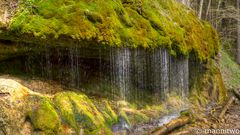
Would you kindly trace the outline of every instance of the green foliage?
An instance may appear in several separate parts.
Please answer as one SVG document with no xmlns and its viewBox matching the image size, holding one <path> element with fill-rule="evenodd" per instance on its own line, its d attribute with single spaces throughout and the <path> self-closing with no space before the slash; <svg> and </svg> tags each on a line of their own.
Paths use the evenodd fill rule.
<svg viewBox="0 0 240 135">
<path fill-rule="evenodd" d="M 121 0 L 103 0 L 81 0 L 83 1 L 75 0 L 46 0 L 20 0 L 20 4 L 14 17 L 12 18 L 9 30 L 19 35 L 24 34 L 34 35 L 34 38 L 51 40 L 51 37 L 58 39 L 62 37 L 67 37 L 80 41 L 86 41 L 104 45 L 121 47 L 125 46 L 130 47 L 138 47 L 140 46 L 146 48 L 165 47 L 169 49 L 172 55 L 177 55 L 182 54 L 187 56 L 191 51 L 195 52 L 200 60 L 206 60 L 215 55 L 218 50 L 218 37 L 214 29 L 208 24 L 197 19 L 197 16 L 189 9 L 178 3 L 173 0 Z"/>
</svg>

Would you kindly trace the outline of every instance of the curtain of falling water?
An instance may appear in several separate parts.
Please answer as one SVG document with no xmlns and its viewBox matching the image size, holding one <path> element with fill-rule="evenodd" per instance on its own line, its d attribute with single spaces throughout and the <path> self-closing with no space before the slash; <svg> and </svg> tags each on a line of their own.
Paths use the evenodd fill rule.
<svg viewBox="0 0 240 135">
<path fill-rule="evenodd" d="M 170 57 L 170 65 L 169 69 L 170 75 L 169 79 L 170 87 L 171 92 L 174 92 L 184 97 L 185 96 L 188 94 L 189 80 L 188 59 L 186 59 L 182 57 L 174 58 L 176 57 Z"/>
<path fill-rule="evenodd" d="M 148 69 L 147 60 L 147 52 L 143 49 L 138 48 L 134 50 L 132 50 L 131 67 L 131 81 L 132 79 L 133 86 L 132 90 L 134 90 L 133 94 L 135 94 L 131 97 L 135 97 L 133 98 L 138 99 L 144 96 L 143 93 L 144 95 L 143 91 L 148 89 L 147 88 L 148 84 L 147 85 L 148 75 L 147 71 L 148 73 L 147 67 Z"/>
<path fill-rule="evenodd" d="M 151 74 L 152 74 L 150 78 L 152 78 L 152 88 L 156 96 L 160 97 L 160 101 L 162 98 L 162 100 L 166 98 L 165 97 L 169 92 L 169 56 L 168 51 L 165 49 L 155 49 L 151 54 Z"/>
<path fill-rule="evenodd" d="M 144 98 L 144 94 L 143 91 L 151 90 L 159 101 L 166 99 L 166 95 L 170 93 L 175 93 L 181 96 L 185 97 L 188 93 L 189 82 L 188 59 L 181 57 L 177 58 L 170 56 L 168 50 L 162 48 L 156 49 L 152 51 L 149 51 L 139 48 L 131 50 L 124 48 L 126 49 L 112 49 L 110 57 L 111 58 L 112 72 L 111 74 L 112 78 L 111 80 L 120 92 L 121 97 L 123 98 L 130 93 L 135 93 L 131 97 Z M 135 90 L 135 92 L 130 91 Z"/>
<path fill-rule="evenodd" d="M 162 53 L 161 62 L 161 85 L 162 83 L 161 88 L 161 90 L 163 90 L 165 94 L 169 93 L 169 54 L 167 50 L 165 49 L 160 49 Z"/>
<path fill-rule="evenodd" d="M 172 92 L 176 93 L 181 96 L 187 96 L 189 87 L 189 70 L 188 59 L 183 57 L 175 58 L 169 55 L 168 49 L 159 48 L 151 51 L 140 48 L 133 49 L 125 48 L 111 48 L 108 56 L 102 55 L 104 50 L 100 49 L 94 52 L 83 48 L 74 47 L 65 49 L 56 49 L 55 52 L 46 46 L 40 61 L 36 61 L 39 57 L 34 58 L 33 56 L 29 55 L 25 64 L 29 73 L 34 75 L 34 63 L 38 62 L 41 68 L 42 74 L 41 76 L 50 79 L 57 78 L 58 81 L 65 83 L 67 82 L 69 86 L 79 88 L 86 82 L 88 83 L 89 76 L 98 74 L 98 80 L 113 86 L 112 91 L 113 97 L 117 96 L 127 101 L 130 98 L 143 99 L 146 97 L 145 92 L 148 91 L 153 92 L 159 101 L 166 99 L 166 95 Z M 84 57 L 89 55 L 89 52 L 95 53 L 94 59 L 89 59 Z M 99 89 L 103 89 L 102 84 L 98 85 Z M 99 73 L 90 73 L 94 71 Z M 108 76 L 108 80 L 106 80 L 106 76 Z M 99 67 L 93 67 L 97 65 Z M 84 63 L 82 63 L 85 58 Z M 99 64 L 94 64 L 95 62 Z"/>
<path fill-rule="evenodd" d="M 76 77 L 76 87 L 79 88 L 80 86 L 80 84 L 79 84 L 81 80 L 80 78 L 80 74 L 79 76 L 80 72 L 79 63 L 80 65 L 79 60 L 79 54 L 80 56 L 79 52 L 80 52 L 78 47 L 76 45 L 75 49 L 76 61 L 76 73 L 75 71 Z"/>
<path fill-rule="evenodd" d="M 183 82 L 182 80 L 183 86 L 182 84 L 183 88 L 182 86 L 183 89 L 182 92 L 183 90 L 182 95 L 183 97 L 187 97 L 189 93 L 189 60 L 185 58 L 184 60 L 183 58 L 183 68 L 182 66 L 183 72 Z"/>
<path fill-rule="evenodd" d="M 113 80 L 112 80 L 114 87 L 115 85 L 118 92 L 119 90 L 120 98 L 126 100 L 126 97 L 129 93 L 130 87 L 131 89 L 130 70 L 130 65 L 131 67 L 130 59 L 130 55 L 131 53 L 129 48 L 122 48 L 124 49 L 117 48 L 113 48 L 112 50 L 111 48 L 111 53 L 110 57 L 111 57 L 112 70 L 113 73 L 111 74 Z"/>
<path fill-rule="evenodd" d="M 57 57 L 57 63 L 58 63 L 57 67 L 59 70 L 58 69 L 57 74 L 60 76 L 57 77 L 57 81 L 58 79 L 61 84 L 63 82 L 60 77 L 64 76 L 63 75 L 63 71 L 64 73 L 63 68 L 64 70 L 64 65 L 62 63 L 62 54 L 60 49 L 58 47 L 57 50 L 57 55 L 56 53 Z"/>
<path fill-rule="evenodd" d="M 50 48 L 47 46 L 46 45 L 45 52 L 46 50 L 45 54 L 46 66 L 45 65 L 46 70 L 45 68 L 46 73 L 46 77 L 51 80 L 53 78 L 52 73 L 52 64 L 50 56 L 51 54 Z"/>
<path fill-rule="evenodd" d="M 80 86 L 81 79 L 82 77 L 80 76 L 81 72 L 80 66 L 81 64 L 79 61 L 80 58 L 79 58 L 81 54 L 80 48 L 79 48 L 78 49 L 77 45 L 70 48 L 68 48 L 69 56 L 69 60 L 68 58 L 69 63 L 70 64 L 65 66 L 70 66 L 70 68 L 68 72 L 69 77 L 68 80 L 70 81 L 69 86 L 72 87 L 79 88 Z"/>
<path fill-rule="evenodd" d="M 75 73 L 75 63 L 74 58 L 75 54 L 73 53 L 75 53 L 73 48 L 70 48 L 69 52 L 70 60 L 70 79 L 71 83 L 70 81 L 70 86 L 73 87 L 75 86 L 75 82 L 76 78 Z"/>
</svg>

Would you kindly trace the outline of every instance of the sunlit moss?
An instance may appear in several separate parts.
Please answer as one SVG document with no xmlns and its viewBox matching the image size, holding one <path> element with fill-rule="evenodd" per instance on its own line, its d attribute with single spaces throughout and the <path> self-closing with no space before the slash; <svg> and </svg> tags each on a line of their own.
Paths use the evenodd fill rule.
<svg viewBox="0 0 240 135">
<path fill-rule="evenodd" d="M 73 107 L 71 103 L 71 101 L 68 96 L 63 93 L 60 93 L 56 95 L 54 99 L 54 103 L 56 107 L 59 112 L 61 117 L 63 120 L 64 124 L 67 124 L 78 132 L 80 131 L 79 126 L 78 126 L 76 121 L 75 118 Z"/>
<path fill-rule="evenodd" d="M 97 108 L 103 116 L 107 125 L 111 127 L 112 125 L 117 123 L 118 122 L 118 118 L 116 113 L 115 112 L 112 108 L 109 101 L 107 100 L 102 99 L 101 101 L 95 100 L 94 103 Z"/>
<path fill-rule="evenodd" d="M 120 112 L 120 117 L 122 117 L 126 120 L 129 125 L 134 125 L 149 121 L 150 118 L 144 114 L 144 113 L 139 110 L 134 109 L 130 108 L 122 108 Z"/>
<path fill-rule="evenodd" d="M 32 111 L 29 112 L 29 117 L 33 126 L 35 130 L 39 130 L 44 132 L 46 134 L 57 134 L 60 132 L 61 122 L 56 111 L 49 100 L 46 98 L 42 98 L 36 106 L 35 104 L 33 109 L 32 107 Z"/>
<path fill-rule="evenodd" d="M 111 134 L 109 127 L 107 127 L 105 120 L 102 114 L 98 111 L 96 107 L 92 102 L 86 95 L 74 93 L 75 92 L 64 92 L 56 95 L 54 99 L 54 103 L 57 109 L 58 109 L 63 120 L 73 128 L 75 129 L 78 134 L 80 132 L 80 128 L 84 129 L 84 133 L 87 134 L 96 134 L 104 132 L 106 134 Z"/>
<path fill-rule="evenodd" d="M 38 39 L 37 41 L 42 40 L 47 42 L 60 40 L 63 36 L 83 43 L 96 44 L 121 47 L 125 46 L 130 47 L 140 47 L 148 48 L 165 47 L 169 49 L 172 55 L 177 55 L 182 54 L 186 56 L 191 52 L 194 52 L 200 60 L 207 60 L 217 53 L 219 44 L 218 41 L 218 37 L 215 31 L 208 23 L 200 21 L 194 13 L 194 12 L 173 0 L 118 0 L 114 1 L 110 0 L 100 1 L 101 0 L 94 1 L 90 0 L 77 1 L 71 0 L 67 1 L 61 0 L 51 0 L 47 1 L 35 0 L 20 0 L 20 3 L 16 13 L 12 19 L 8 29 L 12 37 L 15 33 L 20 39 L 18 40 L 25 40 L 26 38 L 20 38 L 24 35 L 34 35 L 27 39 L 31 40 Z M 6 35 L 1 37 L 6 38 Z"/>
</svg>

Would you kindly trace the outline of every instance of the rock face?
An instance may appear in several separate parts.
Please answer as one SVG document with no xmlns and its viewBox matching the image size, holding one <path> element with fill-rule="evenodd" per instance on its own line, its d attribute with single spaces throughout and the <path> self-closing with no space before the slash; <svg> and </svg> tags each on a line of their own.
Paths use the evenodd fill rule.
<svg viewBox="0 0 240 135">
<path fill-rule="evenodd" d="M 26 99 L 29 94 L 29 89 L 28 89 L 15 81 L 7 79 L 0 79 L 0 105 L 1 103 L 0 110 L 0 134 L 8 134 L 6 135 L 15 134 L 20 134 L 18 133 L 25 134 L 23 133 L 28 131 L 21 132 L 23 127 L 21 127 L 27 123 L 25 123 L 27 112 L 26 107 L 27 109 L 27 104 Z"/>
</svg>

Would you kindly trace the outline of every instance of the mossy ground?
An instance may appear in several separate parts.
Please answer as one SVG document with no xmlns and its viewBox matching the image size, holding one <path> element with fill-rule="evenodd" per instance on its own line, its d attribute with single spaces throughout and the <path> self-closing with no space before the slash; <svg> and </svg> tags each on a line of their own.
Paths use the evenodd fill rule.
<svg viewBox="0 0 240 135">
<path fill-rule="evenodd" d="M 93 1 L 85 0 L 81 1 L 69 0 L 51 0 L 47 1 L 37 0 L 19 0 L 19 5 L 6 31 L 1 33 L 1 38 L 10 38 L 10 40 L 26 40 L 20 36 L 29 35 L 28 39 L 33 41 L 36 39 L 52 43 L 51 40 L 55 39 L 57 40 L 63 37 L 72 39 L 78 41 L 83 44 L 87 42 L 104 45 L 119 47 L 131 47 L 135 48 L 140 46 L 146 48 L 165 47 L 169 49 L 172 55 L 187 55 L 191 52 L 195 52 L 200 60 L 205 60 L 215 55 L 219 47 L 218 36 L 214 29 L 206 22 L 199 21 L 194 13 L 194 12 L 173 0 L 115 0 L 117 1 L 107 0 L 103 1 L 101 0 Z"/>
<path fill-rule="evenodd" d="M 86 134 L 99 134 L 103 135 L 112 134 L 111 127 L 124 121 L 131 127 L 135 125 L 140 124 L 147 122 L 151 119 L 158 118 L 172 110 L 183 108 L 182 99 L 174 97 L 169 97 L 166 103 L 158 105 L 150 105 L 140 108 L 134 104 L 129 103 L 125 101 L 115 101 L 104 99 L 100 99 L 90 98 L 83 94 L 78 92 L 68 91 L 64 92 L 60 92 L 51 96 L 47 95 L 43 95 L 39 93 L 33 93 L 29 95 L 27 99 L 28 103 L 27 116 L 32 124 L 35 131 L 40 132 L 44 134 L 67 134 L 69 129 L 70 129 L 76 133 L 82 133 L 82 130 Z"/>
<path fill-rule="evenodd" d="M 240 78 L 240 69 L 239 65 L 235 62 L 234 58 L 227 53 L 226 50 L 222 49 L 220 53 L 221 55 L 219 63 L 219 67 L 221 71 L 223 77 L 224 83 L 227 89 L 234 89 L 239 87 L 240 85 L 239 86 Z"/>
</svg>

